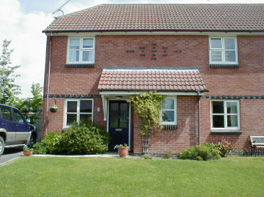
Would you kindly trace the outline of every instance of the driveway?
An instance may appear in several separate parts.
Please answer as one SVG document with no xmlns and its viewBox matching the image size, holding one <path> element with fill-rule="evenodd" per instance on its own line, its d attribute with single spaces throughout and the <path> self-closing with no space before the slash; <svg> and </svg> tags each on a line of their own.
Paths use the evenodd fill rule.
<svg viewBox="0 0 264 197">
<path fill-rule="evenodd" d="M 16 158 L 21 157 L 23 155 L 22 148 L 22 147 L 20 148 L 11 148 L 5 149 L 4 153 L 1 157 L 0 155 L 0 165 L 1 165 L 7 162 L 11 161 Z"/>
</svg>

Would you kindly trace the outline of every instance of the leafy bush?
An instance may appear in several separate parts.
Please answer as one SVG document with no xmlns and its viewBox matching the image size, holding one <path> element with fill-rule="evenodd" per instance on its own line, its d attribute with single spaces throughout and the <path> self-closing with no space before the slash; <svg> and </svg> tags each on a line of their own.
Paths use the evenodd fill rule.
<svg viewBox="0 0 264 197">
<path fill-rule="evenodd" d="M 203 143 L 205 144 L 189 147 L 180 152 L 180 158 L 183 159 L 205 160 L 214 159 L 220 159 L 220 157 L 219 150 L 213 145 L 215 144 L 209 143 Z"/>
<path fill-rule="evenodd" d="M 61 143 L 62 135 L 61 133 L 56 133 L 58 132 L 50 131 L 52 132 L 48 132 L 45 138 L 40 142 L 39 142 L 34 145 L 34 153 L 37 154 L 54 154 L 61 153 L 62 151 Z"/>
<path fill-rule="evenodd" d="M 79 125 L 74 125 L 66 130 L 62 133 L 52 132 L 48 132 L 45 138 L 40 142 L 39 142 L 34 145 L 34 153 L 37 154 L 92 154 L 101 153 L 107 151 L 107 147 L 109 139 L 108 135 L 103 126 L 88 122 L 90 123 L 83 123 Z"/>
<path fill-rule="evenodd" d="M 85 123 L 87 124 L 74 125 L 71 127 L 65 130 L 62 136 L 61 143 L 62 143 L 63 151 L 68 154 L 94 154 L 106 152 L 108 150 L 107 146 L 109 141 L 109 137 L 108 134 L 105 129 L 102 129 L 102 127 L 92 123 Z"/>
<path fill-rule="evenodd" d="M 191 146 L 192 147 L 189 147 L 180 152 L 180 158 L 183 159 L 196 159 L 197 155 L 197 151 L 196 151 L 195 147 Z"/>
<path fill-rule="evenodd" d="M 42 140 L 41 142 L 38 142 L 33 146 L 34 152 L 32 153 L 37 154 L 47 154 L 47 149 L 44 142 Z"/>
<path fill-rule="evenodd" d="M 227 156 L 225 155 L 228 154 L 233 150 L 234 150 L 234 144 L 224 139 L 223 140 L 219 142 L 216 144 L 215 145 L 218 149 L 220 151 L 220 155 L 223 157 Z"/>
<path fill-rule="evenodd" d="M 163 159 L 173 159 L 176 157 L 172 154 L 174 153 L 168 152 L 164 154 Z"/>
</svg>

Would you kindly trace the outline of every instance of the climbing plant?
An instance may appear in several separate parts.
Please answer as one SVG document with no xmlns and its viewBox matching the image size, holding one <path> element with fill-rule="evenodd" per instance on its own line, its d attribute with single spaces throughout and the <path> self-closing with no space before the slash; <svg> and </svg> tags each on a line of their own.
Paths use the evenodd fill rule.
<svg viewBox="0 0 264 197">
<path fill-rule="evenodd" d="M 151 135 L 154 131 L 159 131 L 163 128 L 160 125 L 160 116 L 162 105 L 163 99 L 164 101 L 164 96 L 160 95 L 155 91 L 152 91 L 148 92 L 144 92 L 139 95 L 132 96 L 131 99 L 134 109 L 141 122 L 140 127 L 141 128 L 140 133 L 142 139 L 143 145 L 143 152 L 146 153 L 148 152 L 150 139 Z"/>
</svg>

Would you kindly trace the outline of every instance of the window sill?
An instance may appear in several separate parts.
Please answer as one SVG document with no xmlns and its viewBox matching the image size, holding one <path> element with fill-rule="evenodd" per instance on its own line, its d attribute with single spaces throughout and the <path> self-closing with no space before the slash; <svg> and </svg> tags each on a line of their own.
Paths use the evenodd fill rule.
<svg viewBox="0 0 264 197">
<path fill-rule="evenodd" d="M 210 64 L 210 68 L 239 68 L 239 64 Z"/>
<path fill-rule="evenodd" d="M 94 68 L 94 64 L 66 64 L 65 67 L 70 68 Z"/>
<path fill-rule="evenodd" d="M 239 135 L 243 133 L 239 130 L 231 130 L 225 129 L 227 130 L 211 130 L 211 133 L 215 135 Z"/>
<path fill-rule="evenodd" d="M 161 125 L 163 128 L 163 130 L 176 130 L 177 129 L 177 125 Z"/>
</svg>

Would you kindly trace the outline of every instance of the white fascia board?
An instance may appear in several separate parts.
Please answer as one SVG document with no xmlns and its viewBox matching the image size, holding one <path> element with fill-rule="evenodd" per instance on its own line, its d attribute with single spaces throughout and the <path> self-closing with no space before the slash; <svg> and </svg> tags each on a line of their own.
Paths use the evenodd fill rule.
<svg viewBox="0 0 264 197">
<path fill-rule="evenodd" d="M 138 95 L 142 93 L 142 92 L 146 92 L 148 91 L 134 92 L 118 91 L 103 91 L 99 93 L 102 95 L 107 96 L 116 95 L 120 96 L 125 95 Z M 157 92 L 158 94 L 168 96 L 186 95 L 193 96 L 197 96 L 197 93 L 195 92 Z M 203 95 L 203 93 L 198 94 L 201 95 Z"/>
<path fill-rule="evenodd" d="M 102 36 L 103 35 L 148 35 L 196 35 L 215 36 L 223 36 L 221 37 L 230 36 L 237 36 L 241 35 L 252 36 L 264 35 L 264 33 L 262 32 L 215 32 L 205 32 L 201 31 L 197 32 L 173 31 L 138 31 L 132 32 L 134 31 L 130 31 L 118 32 L 120 31 L 114 32 L 115 31 L 111 32 L 59 32 L 53 31 L 52 34 L 52 36 L 59 36 L 78 37 L 96 36 L 98 35 Z M 50 37 L 51 33 L 45 33 L 48 37 L 49 35 Z"/>
</svg>

